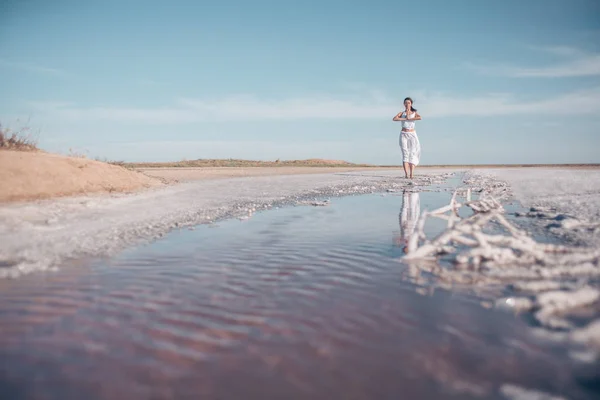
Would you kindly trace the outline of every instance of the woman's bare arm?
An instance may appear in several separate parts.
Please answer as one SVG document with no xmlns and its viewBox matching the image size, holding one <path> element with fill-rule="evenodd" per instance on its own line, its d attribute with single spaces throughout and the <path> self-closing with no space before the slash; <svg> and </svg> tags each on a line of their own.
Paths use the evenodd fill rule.
<svg viewBox="0 0 600 400">
<path fill-rule="evenodd" d="M 406 121 L 407 119 L 408 118 L 404 118 L 400 116 L 404 113 L 403 112 L 399 112 L 393 119 L 393 121 Z"/>
<path fill-rule="evenodd" d="M 405 119 L 408 121 L 413 121 L 422 120 L 421 116 L 417 113 L 419 112 L 415 112 L 415 114 L 414 118 Z"/>
</svg>

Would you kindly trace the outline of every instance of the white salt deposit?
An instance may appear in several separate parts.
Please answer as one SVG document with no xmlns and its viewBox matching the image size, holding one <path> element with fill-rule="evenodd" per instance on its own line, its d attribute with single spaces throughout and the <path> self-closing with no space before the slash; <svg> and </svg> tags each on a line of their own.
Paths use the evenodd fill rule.
<svg viewBox="0 0 600 400">
<path fill-rule="evenodd" d="M 548 330 L 561 330 L 571 332 L 567 339 L 600 349 L 600 330 L 598 326 L 600 291 L 590 285 L 589 278 L 600 276 L 600 251 L 597 247 L 598 239 L 590 228 L 597 226 L 600 213 L 600 196 L 591 194 L 596 188 L 600 189 L 600 172 L 592 171 L 592 182 L 588 182 L 590 170 L 581 170 L 577 176 L 573 171 L 551 170 L 559 175 L 558 183 L 554 184 L 548 170 L 532 171 L 522 169 L 471 171 L 464 177 L 466 186 L 455 193 L 449 205 L 433 211 L 423 211 L 415 233 L 410 239 L 406 254 L 401 260 L 410 263 L 411 276 L 416 277 L 421 270 L 433 275 L 438 285 L 445 287 L 457 285 L 512 288 L 525 296 L 501 298 L 496 301 L 496 307 L 522 312 L 531 310 L 539 323 Z M 550 214 L 555 221 L 568 221 L 568 224 L 558 224 L 558 228 L 564 235 L 578 229 L 579 239 L 586 242 L 588 246 L 557 245 L 540 243 L 505 217 L 504 207 L 498 199 L 507 200 L 514 198 L 533 208 L 526 216 L 534 218 L 548 218 Z M 434 238 L 427 238 L 423 230 L 426 218 L 441 218 L 449 221 L 447 230 Z M 568 316 L 584 308 L 591 310 L 592 320 L 587 326 L 577 329 Z M 437 259 L 442 256 L 453 263 L 453 267 L 439 268 Z M 469 207 L 474 213 L 466 218 L 459 217 L 458 209 Z M 470 200 L 472 192 L 482 194 L 478 200 Z M 570 193 L 560 193 L 556 190 L 570 190 Z M 585 190 L 577 186 L 585 182 Z"/>
<path fill-rule="evenodd" d="M 527 208 L 534 207 L 539 218 L 555 222 L 556 227 L 570 230 L 579 239 L 591 245 L 600 245 L 600 169 L 583 168 L 579 169 L 543 168 L 501 168 L 497 169 L 473 170 L 473 174 L 485 177 L 493 177 L 507 183 L 518 201 Z"/>
</svg>

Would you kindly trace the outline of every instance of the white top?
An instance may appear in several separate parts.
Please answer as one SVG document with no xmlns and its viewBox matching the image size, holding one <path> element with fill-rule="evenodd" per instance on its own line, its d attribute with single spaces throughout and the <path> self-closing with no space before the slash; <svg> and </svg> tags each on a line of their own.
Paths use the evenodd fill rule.
<svg viewBox="0 0 600 400">
<path fill-rule="evenodd" d="M 402 128 L 405 129 L 414 130 L 415 128 L 415 121 L 402 121 Z M 414 112 L 410 113 L 408 117 L 406 116 L 406 112 L 404 111 L 401 116 L 403 118 L 414 118 L 416 114 L 416 112 Z"/>
</svg>

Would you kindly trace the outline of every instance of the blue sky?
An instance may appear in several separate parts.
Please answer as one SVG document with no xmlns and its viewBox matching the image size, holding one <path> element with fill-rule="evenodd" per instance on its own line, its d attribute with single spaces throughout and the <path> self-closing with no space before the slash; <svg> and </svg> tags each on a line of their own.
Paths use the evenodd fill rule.
<svg viewBox="0 0 600 400">
<path fill-rule="evenodd" d="M 297 159 L 317 157 L 383 164 L 400 164 L 401 158 L 398 140 L 400 125 L 391 121 L 406 96 L 411 96 L 424 119 L 416 126 L 423 149 L 422 164 L 493 163 L 600 163 L 600 8 L 599 0 L 481 1 L 477 0 L 385 1 L 183 1 L 125 0 L 83 1 L 2 0 L 0 8 L 0 122 L 14 129 L 27 124 L 39 133 L 39 146 L 50 151 L 84 153 L 91 157 L 131 161 L 161 161 L 204 158 Z"/>
</svg>

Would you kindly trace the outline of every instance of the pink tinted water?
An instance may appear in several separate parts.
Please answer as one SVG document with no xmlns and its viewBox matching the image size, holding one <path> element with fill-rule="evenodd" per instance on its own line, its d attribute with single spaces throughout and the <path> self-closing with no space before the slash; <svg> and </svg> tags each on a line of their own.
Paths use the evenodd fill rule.
<svg viewBox="0 0 600 400">
<path fill-rule="evenodd" d="M 248 222 L 228 221 L 216 228 L 200 227 L 194 231 L 178 231 L 151 245 L 133 249 L 116 258 L 65 267 L 59 273 L 31 275 L 18 280 L 0 282 L 0 397 L 10 399 L 194 399 L 388 399 L 503 398 L 501 386 L 511 384 L 575 398 L 588 398 L 596 387 L 595 375 L 572 365 L 564 350 L 542 343 L 529 335 L 527 325 L 517 318 L 482 308 L 475 299 L 431 289 L 424 295 L 416 294 L 415 287 L 402 279 L 406 267 L 395 259 L 402 253 L 394 243 L 401 203 L 400 197 L 362 196 L 336 200 L 327 208 L 289 208 L 258 215 Z M 447 199 L 438 193 L 422 193 L 420 202 L 429 209 Z"/>
</svg>

